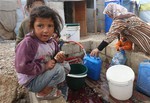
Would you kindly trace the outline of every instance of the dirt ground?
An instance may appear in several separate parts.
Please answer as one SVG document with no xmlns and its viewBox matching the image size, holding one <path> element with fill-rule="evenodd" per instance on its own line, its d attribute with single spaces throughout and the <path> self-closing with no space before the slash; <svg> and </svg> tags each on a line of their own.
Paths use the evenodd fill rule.
<svg viewBox="0 0 150 103">
<path fill-rule="evenodd" d="M 13 40 L 6 40 L 2 41 L 1 39 L 0 44 L 0 103 L 29 103 L 29 100 L 26 98 L 28 98 L 26 94 L 26 90 L 22 87 L 18 85 L 17 81 L 16 74 L 14 67 L 14 63 L 15 51 L 14 52 L 15 48 L 15 41 Z"/>
</svg>

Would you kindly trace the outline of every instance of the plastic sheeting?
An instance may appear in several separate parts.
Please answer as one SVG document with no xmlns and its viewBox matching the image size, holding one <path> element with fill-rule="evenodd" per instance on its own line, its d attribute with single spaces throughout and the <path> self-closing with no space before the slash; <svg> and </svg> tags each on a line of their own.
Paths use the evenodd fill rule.
<svg viewBox="0 0 150 103">
<path fill-rule="evenodd" d="M 144 21 L 148 23 L 150 23 L 150 11 L 140 11 L 139 13 L 139 17 Z"/>
<path fill-rule="evenodd" d="M 139 17 L 144 21 L 148 23 L 150 23 L 150 9 L 149 11 L 150 4 L 150 0 L 139 0 Z M 144 5 L 144 7 L 146 6 L 148 6 L 146 11 L 145 9 L 143 10 L 141 9 L 144 9 L 140 7 L 143 7 L 141 5 Z M 149 4 L 147 5 L 144 4 Z"/>
<path fill-rule="evenodd" d="M 110 66 L 116 65 L 120 65 L 120 64 L 124 65 L 126 62 L 127 58 L 124 50 L 122 50 L 118 52 L 113 56 Z"/>
<path fill-rule="evenodd" d="M 14 30 L 17 35 L 18 35 L 18 30 L 21 24 L 21 23 L 23 20 L 25 16 L 24 13 L 25 12 L 24 7 L 26 3 L 26 0 L 20 0 L 20 4 L 21 3 L 17 9 L 16 11 L 17 15 L 17 21 L 16 25 L 15 30 Z"/>
<path fill-rule="evenodd" d="M 140 5 L 141 4 L 150 3 L 150 0 L 139 0 Z"/>
</svg>

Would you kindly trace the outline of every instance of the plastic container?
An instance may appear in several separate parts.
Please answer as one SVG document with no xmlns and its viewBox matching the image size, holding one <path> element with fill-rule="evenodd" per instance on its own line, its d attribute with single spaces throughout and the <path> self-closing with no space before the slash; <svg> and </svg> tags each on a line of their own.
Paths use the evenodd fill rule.
<svg viewBox="0 0 150 103">
<path fill-rule="evenodd" d="M 112 21 L 112 17 L 111 19 L 106 13 L 105 16 L 105 32 L 108 32 L 112 23 L 113 19 Z M 105 7 L 110 3 L 115 3 L 120 4 L 120 0 L 105 0 Z"/>
<path fill-rule="evenodd" d="M 136 85 L 136 89 L 144 94 L 148 96 L 150 96 L 150 60 L 146 60 L 142 62 L 139 64 L 139 66 L 138 77 Z"/>
<path fill-rule="evenodd" d="M 71 64 L 70 67 L 71 65 L 71 69 L 69 73 L 66 78 L 67 84 L 69 88 L 73 90 L 77 90 L 81 88 L 85 85 L 85 77 L 87 76 L 87 72 L 88 70 L 84 65 L 80 64 Z"/>
<path fill-rule="evenodd" d="M 124 50 L 122 50 L 118 52 L 113 56 L 110 66 L 121 64 L 124 65 L 126 62 L 127 58 Z"/>
<path fill-rule="evenodd" d="M 78 42 L 80 39 L 80 24 L 78 23 L 71 23 L 73 24 L 69 23 L 71 24 L 65 24 L 65 25 L 62 32 L 61 31 L 62 34 L 61 35 L 62 37 L 61 38 L 67 41 L 71 41 L 69 40 Z"/>
<path fill-rule="evenodd" d="M 95 80 L 99 80 L 100 78 L 101 69 L 102 63 L 102 59 L 101 61 L 100 57 L 93 57 L 88 54 L 84 56 L 83 60 L 84 64 L 88 69 L 88 71 L 87 76 L 92 79 Z"/>
<path fill-rule="evenodd" d="M 110 93 L 112 96 L 113 97 L 116 99 L 121 100 L 127 100 L 132 96 L 133 90 L 133 84 L 135 76 L 134 72 L 133 71 L 130 67 L 123 65 L 115 65 L 113 66 L 112 66 L 108 69 L 106 73 L 106 77 L 108 81 L 109 89 Z"/>
</svg>

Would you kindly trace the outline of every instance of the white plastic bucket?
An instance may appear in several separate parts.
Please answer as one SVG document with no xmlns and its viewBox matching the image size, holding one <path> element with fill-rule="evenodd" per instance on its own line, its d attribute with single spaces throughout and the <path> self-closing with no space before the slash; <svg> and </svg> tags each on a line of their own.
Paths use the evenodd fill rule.
<svg viewBox="0 0 150 103">
<path fill-rule="evenodd" d="M 80 25 L 77 23 L 73 24 L 66 24 L 61 32 L 61 38 L 67 41 L 74 41 L 79 42 L 80 40 Z"/>
<path fill-rule="evenodd" d="M 127 100 L 132 96 L 133 90 L 133 84 L 135 76 L 135 75 L 133 71 L 130 67 L 123 65 L 116 65 L 112 66 L 108 69 L 106 73 L 106 77 L 108 81 L 109 89 L 111 96 L 119 100 Z"/>
</svg>

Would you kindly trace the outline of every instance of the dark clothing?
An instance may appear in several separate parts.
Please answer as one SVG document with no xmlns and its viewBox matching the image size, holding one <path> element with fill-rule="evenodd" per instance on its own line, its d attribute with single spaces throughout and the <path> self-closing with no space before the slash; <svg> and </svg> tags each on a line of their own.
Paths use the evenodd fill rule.
<svg viewBox="0 0 150 103">
<path fill-rule="evenodd" d="M 17 46 L 19 42 L 20 44 L 20 40 L 21 42 L 27 33 L 28 34 L 30 32 L 29 23 L 30 19 L 28 17 L 24 19 L 19 28 L 18 34 L 16 40 L 16 44 Z"/>
</svg>

